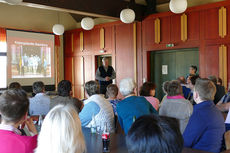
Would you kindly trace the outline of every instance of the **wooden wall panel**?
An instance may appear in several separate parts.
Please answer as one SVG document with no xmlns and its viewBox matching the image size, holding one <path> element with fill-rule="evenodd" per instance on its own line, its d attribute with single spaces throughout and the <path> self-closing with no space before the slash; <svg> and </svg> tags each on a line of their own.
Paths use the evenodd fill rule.
<svg viewBox="0 0 230 153">
<path fill-rule="evenodd" d="M 219 46 L 221 45 L 209 45 L 211 46 L 206 46 L 205 49 L 205 55 L 204 53 L 205 59 L 205 77 L 209 77 L 207 76 L 212 75 L 219 76 Z"/>
<path fill-rule="evenodd" d="M 171 42 L 170 34 L 171 26 L 170 28 L 171 23 L 170 25 L 171 21 L 170 16 L 166 16 L 168 17 L 164 17 L 160 18 L 161 26 L 160 25 L 161 33 L 161 42 L 159 43 L 163 43 L 166 44 Z"/>
<path fill-rule="evenodd" d="M 79 99 L 83 99 L 82 92 L 82 86 L 78 85 L 74 85 L 73 88 L 74 92 L 73 93 L 74 95 L 73 96 Z"/>
<path fill-rule="evenodd" d="M 170 26 L 171 24 L 170 29 L 171 27 L 170 32 L 171 35 L 170 38 L 171 41 L 169 42 L 173 43 L 180 42 L 181 40 L 181 15 L 173 15 L 172 17 L 171 15 L 171 19 Z"/>
<path fill-rule="evenodd" d="M 83 75 L 83 57 L 81 56 L 78 56 L 74 57 L 74 73 L 75 71 L 74 80 L 74 84 L 77 85 L 83 85 L 84 82 L 83 77 L 84 73 Z"/>
<path fill-rule="evenodd" d="M 211 39 L 216 39 L 220 38 L 219 35 L 219 8 L 214 8 L 206 10 L 203 11 L 204 15 L 204 19 L 203 17 L 204 23 L 204 37 L 206 40 Z"/>
<path fill-rule="evenodd" d="M 196 11 L 192 12 L 186 13 L 188 17 L 187 19 L 188 19 L 187 27 L 188 29 L 188 41 L 190 41 L 199 40 L 200 38 L 200 13 L 199 11 Z"/>
<path fill-rule="evenodd" d="M 227 13 L 227 34 L 226 38 L 230 38 L 230 5 L 228 5 L 227 7 L 226 5 Z"/>
<path fill-rule="evenodd" d="M 111 26 L 107 26 L 109 27 L 104 27 L 105 31 L 105 49 L 106 53 L 107 53 L 111 54 L 114 48 L 113 45 L 114 36 L 113 29 L 115 27 Z"/>
<path fill-rule="evenodd" d="M 226 45 L 227 47 L 227 64 L 228 78 L 228 83 L 229 83 L 230 83 L 230 44 Z M 230 84 L 229 84 L 227 85 L 230 85 Z"/>
<path fill-rule="evenodd" d="M 76 32 L 74 32 L 73 35 L 73 53 L 76 54 L 80 52 L 81 52 L 80 49 L 80 32 L 78 31 Z"/>
<path fill-rule="evenodd" d="M 64 45 L 65 47 L 64 48 L 65 54 L 71 54 L 72 50 L 72 46 L 71 48 L 72 44 L 71 37 L 71 33 L 67 33 L 66 35 L 65 33 L 64 41 Z"/>
<path fill-rule="evenodd" d="M 82 98 L 83 94 L 82 96 L 82 92 L 81 89 L 84 83 L 83 65 L 83 57 L 81 56 L 77 56 L 75 57 L 74 58 L 74 82 L 72 82 L 74 85 L 74 91 L 75 91 L 74 93 L 75 97 L 80 98 Z"/>
<path fill-rule="evenodd" d="M 100 50 L 100 28 L 95 28 L 91 31 L 92 35 L 91 33 L 92 39 L 92 49 L 97 52 Z"/>
<path fill-rule="evenodd" d="M 93 50 L 92 46 L 93 42 L 92 44 L 92 32 L 90 29 L 89 31 L 85 31 L 83 32 L 84 34 L 84 46 L 83 44 L 84 48 L 84 52 L 92 52 L 92 48 Z"/>
<path fill-rule="evenodd" d="M 149 20 L 145 20 L 142 22 L 143 32 L 143 42 L 144 46 L 146 45 L 150 45 L 154 44 L 155 40 L 155 33 L 154 28 L 155 30 L 154 26 L 155 28 L 154 23 L 154 19 L 147 19 Z"/>
<path fill-rule="evenodd" d="M 124 24 L 116 26 L 116 65 L 117 79 L 117 83 L 118 83 L 124 78 L 125 78 L 129 77 L 134 78 L 134 60 L 133 39 L 133 24 Z"/>
<path fill-rule="evenodd" d="M 64 76 L 65 80 L 68 80 L 72 82 L 72 57 L 64 57 Z"/>
</svg>

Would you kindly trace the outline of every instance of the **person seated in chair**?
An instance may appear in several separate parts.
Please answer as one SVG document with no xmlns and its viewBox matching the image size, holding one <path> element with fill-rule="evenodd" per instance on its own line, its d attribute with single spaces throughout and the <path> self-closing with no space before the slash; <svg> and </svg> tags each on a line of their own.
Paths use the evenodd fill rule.
<svg viewBox="0 0 230 153">
<path fill-rule="evenodd" d="M 193 92 L 194 101 L 198 104 L 194 105 L 193 114 L 192 114 L 185 130 L 183 134 L 184 142 L 184 146 L 187 147 L 191 148 L 210 152 L 219 153 L 222 145 L 223 136 L 225 131 L 225 127 L 224 120 L 223 116 L 219 110 L 218 110 L 213 102 L 214 97 L 216 92 L 216 88 L 213 82 L 207 79 L 197 79 L 194 89 L 194 94 Z"/>
<path fill-rule="evenodd" d="M 103 131 L 106 123 L 107 123 L 107 127 L 110 132 L 114 132 L 114 115 L 112 106 L 108 100 L 106 100 L 102 94 L 99 94 L 99 86 L 98 82 L 94 81 L 89 81 L 85 84 L 85 88 L 87 95 L 88 99 L 84 101 L 84 106 L 82 110 L 79 115 L 81 122 L 82 126 L 85 127 L 90 128 L 93 126 L 97 127 L 102 131 Z"/>
<path fill-rule="evenodd" d="M 146 115 L 137 119 L 131 127 L 126 138 L 126 142 L 128 150 L 129 153 L 181 153 L 183 148 L 183 138 L 181 134 L 179 129 L 179 125 L 178 121 L 174 118 L 165 117 L 161 116 L 150 115 Z"/>
<path fill-rule="evenodd" d="M 37 143 L 37 132 L 36 128 L 33 123 L 32 119 L 27 119 L 27 114 L 29 106 L 29 100 L 27 97 L 26 93 L 21 89 L 15 89 L 13 90 L 8 90 L 3 93 L 0 97 L 0 112 L 1 116 L 0 133 L 0 152 L 3 153 L 32 153 L 36 147 Z M 29 130 L 34 136 L 22 136 L 20 131 L 16 128 L 25 123 Z"/>
<path fill-rule="evenodd" d="M 155 96 L 155 92 L 156 86 L 154 83 L 150 82 L 145 82 L 141 87 L 139 94 L 140 92 L 140 96 L 144 96 L 148 102 L 150 102 L 154 108 L 158 111 L 159 107 L 159 103 L 160 103 L 158 99 L 153 96 Z"/>
<path fill-rule="evenodd" d="M 216 88 L 216 93 L 213 101 L 214 101 L 215 104 L 217 104 L 225 94 L 225 90 L 224 86 L 219 85 L 217 84 L 217 80 L 216 76 L 209 76 L 208 79 L 210 80 L 215 84 Z"/>
<path fill-rule="evenodd" d="M 108 97 L 109 102 L 112 104 L 113 110 L 115 115 L 117 115 L 116 106 L 118 102 L 121 102 L 119 101 L 121 100 L 117 99 L 118 91 L 119 90 L 116 84 L 111 84 L 107 87 L 107 91 L 106 94 Z"/>
<path fill-rule="evenodd" d="M 59 104 L 63 104 L 63 105 L 67 104 L 71 104 L 76 107 L 75 108 L 78 113 L 82 110 L 83 106 L 83 102 L 76 98 L 72 97 L 72 85 L 70 81 L 66 80 L 61 80 L 63 81 L 59 82 L 58 87 L 58 96 L 55 97 L 51 99 L 50 106 L 50 110 L 54 107 Z"/>
<path fill-rule="evenodd" d="M 182 88 L 179 81 L 173 80 L 175 81 L 170 81 L 167 91 L 168 91 L 168 95 L 167 96 L 162 103 L 162 104 L 159 110 L 159 115 L 161 115 L 175 118 L 179 120 L 180 124 L 180 128 L 182 135 L 188 123 L 189 119 L 192 114 L 193 110 L 193 107 L 191 103 L 182 96 L 183 95 Z"/>
<path fill-rule="evenodd" d="M 37 94 L 32 98 L 28 99 L 30 100 L 29 113 L 31 116 L 36 115 L 45 115 L 49 112 L 50 100 L 50 96 L 49 98 L 46 94 L 45 96 L 45 86 L 43 82 L 41 81 L 37 81 L 39 82 L 34 82 L 32 87 L 33 89 L 33 93 Z"/>
<path fill-rule="evenodd" d="M 133 123 L 133 121 L 141 116 L 151 114 L 158 114 L 158 113 L 150 103 L 143 97 L 136 96 L 134 91 L 136 87 L 136 85 L 133 79 L 131 78 L 126 78 L 122 80 L 121 80 L 119 88 L 120 89 L 120 93 L 124 96 L 124 99 L 117 104 L 117 107 L 118 119 L 121 127 L 127 135 L 128 131 Z"/>
</svg>

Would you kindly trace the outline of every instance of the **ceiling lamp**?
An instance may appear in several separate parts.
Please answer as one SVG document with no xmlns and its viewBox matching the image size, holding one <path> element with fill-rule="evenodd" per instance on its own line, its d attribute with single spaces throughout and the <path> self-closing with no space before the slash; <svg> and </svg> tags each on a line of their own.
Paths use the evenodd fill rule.
<svg viewBox="0 0 230 153">
<path fill-rule="evenodd" d="M 81 27 L 85 30 L 89 30 L 93 29 L 94 25 L 94 20 L 93 19 L 89 17 L 86 17 L 82 19 L 81 22 Z"/>
<path fill-rule="evenodd" d="M 23 0 L 4 0 L 5 2 L 12 5 L 16 5 L 20 4 Z"/>
<path fill-rule="evenodd" d="M 64 26 L 61 24 L 55 24 L 52 29 L 54 34 L 57 35 L 63 35 L 64 31 Z"/>
<path fill-rule="evenodd" d="M 183 13 L 187 8 L 187 0 L 170 0 L 169 7 L 172 12 L 178 14 Z"/>
<path fill-rule="evenodd" d="M 58 24 L 55 24 L 52 29 L 53 33 L 56 35 L 63 35 L 65 28 L 64 30 L 64 25 L 60 24 L 60 16 L 59 11 L 57 15 L 58 19 Z"/>
<path fill-rule="evenodd" d="M 135 19 L 135 12 L 131 9 L 123 9 L 120 14 L 120 20 L 124 23 L 128 24 L 133 22 Z"/>
</svg>

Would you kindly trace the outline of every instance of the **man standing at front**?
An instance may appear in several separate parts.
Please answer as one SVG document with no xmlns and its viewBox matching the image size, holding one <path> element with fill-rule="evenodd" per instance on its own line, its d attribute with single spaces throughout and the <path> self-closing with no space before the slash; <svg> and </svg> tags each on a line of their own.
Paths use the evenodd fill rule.
<svg viewBox="0 0 230 153">
<path fill-rule="evenodd" d="M 116 73 L 113 68 L 112 66 L 109 66 L 109 62 L 107 58 L 105 56 L 102 60 L 103 65 L 98 68 L 96 72 L 96 80 L 100 81 L 99 82 L 100 88 L 100 94 L 104 94 L 106 93 L 106 89 L 109 84 L 112 84 L 112 80 L 116 78 Z"/>
</svg>

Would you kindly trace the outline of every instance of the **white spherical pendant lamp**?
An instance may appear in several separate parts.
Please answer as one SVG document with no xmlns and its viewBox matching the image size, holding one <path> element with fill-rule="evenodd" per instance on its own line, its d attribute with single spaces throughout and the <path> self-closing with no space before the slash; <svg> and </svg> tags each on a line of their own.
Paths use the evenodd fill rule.
<svg viewBox="0 0 230 153">
<path fill-rule="evenodd" d="M 120 13 L 120 20 L 124 23 L 128 24 L 133 22 L 135 19 L 135 12 L 131 9 L 123 9 Z"/>
<path fill-rule="evenodd" d="M 63 35 L 64 31 L 64 26 L 61 24 L 55 24 L 52 29 L 54 34 L 57 35 Z"/>
<path fill-rule="evenodd" d="M 23 0 L 4 0 L 5 2 L 12 5 L 16 5 L 20 4 Z"/>
<path fill-rule="evenodd" d="M 94 25 L 94 20 L 93 19 L 89 17 L 86 17 L 82 19 L 81 22 L 81 27 L 85 30 L 89 30 L 93 29 Z"/>
<path fill-rule="evenodd" d="M 169 7 L 172 12 L 178 14 L 183 13 L 187 8 L 187 0 L 170 0 Z"/>
</svg>

